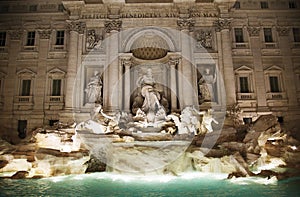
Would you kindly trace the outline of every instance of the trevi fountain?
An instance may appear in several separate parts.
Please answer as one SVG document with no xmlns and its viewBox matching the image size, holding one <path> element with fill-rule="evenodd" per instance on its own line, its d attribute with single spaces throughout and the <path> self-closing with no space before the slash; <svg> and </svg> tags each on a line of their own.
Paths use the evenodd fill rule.
<svg viewBox="0 0 300 197">
<path fill-rule="evenodd" d="M 276 116 L 271 113 L 264 113 L 254 117 L 252 122 L 243 122 L 242 110 L 237 102 L 226 108 L 226 88 L 235 98 L 233 75 L 230 70 L 220 71 L 215 58 L 205 52 L 212 49 L 213 45 L 211 32 L 201 32 L 202 37 L 193 43 L 189 37 L 187 27 L 194 22 L 189 19 L 181 19 L 176 22 L 181 31 L 153 26 L 132 29 L 117 33 L 122 23 L 117 20 L 105 24 L 109 35 L 104 41 L 100 34 L 100 29 L 86 31 L 85 49 L 88 55 L 77 57 L 77 48 L 70 48 L 68 71 L 67 76 L 66 107 L 74 110 L 62 114 L 61 119 L 52 126 L 42 126 L 26 133 L 19 133 L 19 138 L 25 138 L 17 142 L 13 139 L 2 137 L 0 145 L 0 196 L 274 196 L 299 196 L 300 142 L 297 136 L 277 120 Z M 82 23 L 71 23 L 76 29 L 71 31 L 70 37 L 72 46 L 83 39 L 80 29 Z M 218 24 L 223 38 L 227 39 L 226 28 L 227 20 L 220 20 Z M 205 62 L 199 66 L 194 65 L 191 46 L 196 46 L 198 60 Z M 225 88 L 220 72 L 224 72 L 228 84 Z M 226 53 L 227 42 L 222 42 L 225 47 L 218 49 Z M 105 60 L 104 49 L 111 53 Z M 126 40 L 119 45 L 118 38 Z M 125 25 L 131 21 L 124 19 Z M 224 56 L 224 64 L 229 62 Z M 62 71 L 53 69 L 61 75 Z M 68 1 L 67 5 L 76 2 Z"/>
<path fill-rule="evenodd" d="M 278 122 L 276 117 L 271 114 L 261 116 L 253 124 L 244 124 L 239 118 L 240 110 L 236 104 L 223 113 L 216 113 L 212 107 L 202 110 L 194 106 L 188 106 L 178 112 L 167 113 L 168 105 L 164 100 L 162 92 L 157 89 L 157 84 L 152 74 L 152 70 L 149 66 L 136 81 L 137 88 L 130 112 L 120 111 L 105 113 L 102 107 L 101 93 L 102 85 L 97 71 L 90 79 L 85 90 L 88 96 L 88 100 L 95 103 L 90 111 L 90 118 L 77 124 L 73 123 L 66 124 L 59 122 L 51 127 L 39 128 L 33 131 L 30 138 L 17 145 L 13 145 L 1 139 L 1 195 L 8 196 L 29 195 L 35 193 L 40 196 L 79 196 L 83 195 L 100 196 L 139 196 L 145 193 L 153 195 L 171 195 L 175 196 L 188 195 L 206 195 L 211 192 L 215 195 L 240 195 L 239 185 L 247 185 L 264 195 L 274 193 L 285 194 L 288 187 L 292 195 L 297 193 L 297 186 L 290 185 L 283 180 L 292 180 L 299 175 L 299 142 Z M 222 192 L 218 187 L 233 190 L 238 193 Z M 21 188 L 5 187 L 16 182 Z M 245 191 L 245 195 L 253 195 L 251 189 Z M 282 185 L 283 190 L 278 189 L 277 185 Z"/>
</svg>

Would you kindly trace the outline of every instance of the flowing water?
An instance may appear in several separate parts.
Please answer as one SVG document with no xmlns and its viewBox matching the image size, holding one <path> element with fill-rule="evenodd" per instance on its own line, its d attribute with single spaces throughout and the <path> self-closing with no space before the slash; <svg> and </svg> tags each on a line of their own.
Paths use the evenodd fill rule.
<svg viewBox="0 0 300 197">
<path fill-rule="evenodd" d="M 178 196 L 182 197 L 187 196 L 257 196 L 300 196 L 300 178 L 295 178 L 282 181 L 277 181 L 272 179 L 268 180 L 263 178 L 242 178 L 227 180 L 225 174 L 208 174 L 198 173 L 184 174 L 177 177 L 169 175 L 157 176 L 130 176 L 114 174 L 113 173 L 96 173 L 81 175 L 76 175 L 37 179 L 24 179 L 20 180 L 4 179 L 0 179 L 0 196 L 81 196 L 120 196 L 124 197 L 141 196 L 151 196 L 155 197 L 170 196 L 174 197 Z"/>
</svg>

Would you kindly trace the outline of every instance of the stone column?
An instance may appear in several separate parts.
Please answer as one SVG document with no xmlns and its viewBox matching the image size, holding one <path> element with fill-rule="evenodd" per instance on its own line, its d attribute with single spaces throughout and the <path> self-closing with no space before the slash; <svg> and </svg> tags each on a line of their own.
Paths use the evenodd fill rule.
<svg viewBox="0 0 300 197">
<path fill-rule="evenodd" d="M 130 97 L 131 93 L 130 80 L 130 69 L 132 64 L 131 59 L 131 57 L 122 57 L 121 62 L 123 69 L 124 67 L 124 72 L 122 78 L 123 76 L 123 85 L 122 92 L 123 90 L 122 106 L 122 110 L 126 112 L 130 112 Z"/>
<path fill-rule="evenodd" d="M 223 61 L 223 70 L 222 68 L 223 73 L 223 77 L 225 85 L 226 95 L 226 101 L 227 107 L 236 103 L 236 95 L 235 84 L 234 73 L 232 57 L 232 52 L 230 35 L 229 30 L 230 26 L 230 22 L 229 19 L 223 18 L 219 18 L 215 23 L 217 33 L 218 31 L 221 34 L 217 37 L 222 37 L 220 38 L 222 39 L 217 41 L 222 43 L 221 51 L 218 51 L 218 53 L 222 53 Z M 223 95 L 218 95 L 221 96 Z"/>
<path fill-rule="evenodd" d="M 177 76 L 178 78 L 177 72 L 178 74 L 177 67 L 179 63 L 179 57 L 171 57 L 169 61 L 170 76 L 170 80 L 171 98 L 171 112 L 173 112 L 177 110 L 178 109 L 177 102 L 178 90 L 178 81 Z"/>
<path fill-rule="evenodd" d="M 195 79 L 194 75 L 196 74 L 195 69 L 192 63 L 193 63 L 192 47 L 192 37 L 190 36 L 190 32 L 191 30 L 192 32 L 195 21 L 193 19 L 189 18 L 182 18 L 178 19 L 177 24 L 180 30 L 181 48 L 182 58 L 180 64 L 178 65 L 179 77 L 179 98 L 181 106 L 180 106 L 182 109 L 188 106 L 197 104 L 197 82 L 193 79 Z"/>
<path fill-rule="evenodd" d="M 119 78 L 119 73 L 121 69 L 119 69 L 119 61 L 118 57 L 119 51 L 119 36 L 118 32 L 120 31 L 122 23 L 122 21 L 118 20 L 109 20 L 105 22 L 105 28 L 107 35 L 107 55 L 107 66 L 104 72 L 104 79 L 105 77 L 104 86 L 104 99 L 103 106 L 106 111 L 113 111 L 118 110 L 120 109 L 119 102 L 119 89 L 118 85 L 120 85 Z"/>
<path fill-rule="evenodd" d="M 218 67 L 219 71 L 219 75 L 223 77 L 221 78 L 217 78 L 217 86 L 218 102 L 221 106 L 226 108 L 226 98 L 227 97 L 223 98 L 220 96 L 226 95 L 225 85 L 224 78 L 224 70 L 223 57 L 222 48 L 222 44 L 221 42 L 217 42 L 218 59 L 218 63 L 216 66 Z M 216 33 L 216 37 L 217 41 L 220 41 L 221 39 L 221 32 L 217 31 Z"/>
<path fill-rule="evenodd" d="M 260 31 L 260 27 L 250 26 L 249 25 L 248 29 L 250 40 L 249 40 L 253 57 L 253 67 L 254 71 L 253 75 L 255 79 L 254 80 L 256 84 L 255 85 L 255 91 L 257 98 L 257 111 L 268 111 L 267 107 L 266 98 L 265 79 L 262 62 L 261 47 L 261 41 L 259 37 Z"/>
<path fill-rule="evenodd" d="M 85 27 L 85 23 L 78 21 L 72 21 L 68 24 L 70 32 L 69 37 L 68 56 L 67 71 L 66 80 L 65 107 L 65 111 L 66 113 L 70 113 L 65 121 L 69 121 L 71 120 L 73 111 L 75 106 L 73 106 L 74 104 L 74 100 L 75 92 L 77 91 L 75 85 L 75 81 L 77 72 L 77 68 L 79 67 L 80 62 L 78 62 L 78 56 L 81 56 L 82 52 L 82 51 L 79 50 L 79 45 L 83 44 L 79 42 L 79 34 L 83 34 L 84 32 Z"/>
<path fill-rule="evenodd" d="M 285 84 L 284 85 L 284 90 L 286 90 L 288 100 L 289 110 L 292 110 L 297 109 L 298 102 L 297 101 L 297 93 L 296 95 L 297 90 L 296 86 L 295 81 L 297 81 L 295 77 L 291 55 L 292 53 L 289 34 L 290 30 L 290 28 L 288 27 L 277 27 L 277 29 L 279 36 L 279 48 L 280 48 L 283 59 L 282 60 L 284 67 L 285 74 L 284 79 Z"/>
</svg>

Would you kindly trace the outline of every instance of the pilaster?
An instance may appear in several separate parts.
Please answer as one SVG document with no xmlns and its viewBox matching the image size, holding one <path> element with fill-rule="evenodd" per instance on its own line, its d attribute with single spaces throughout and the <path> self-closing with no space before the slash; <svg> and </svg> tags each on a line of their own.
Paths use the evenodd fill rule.
<svg viewBox="0 0 300 197">
<path fill-rule="evenodd" d="M 230 26 L 230 20 L 226 18 L 221 18 L 214 22 L 214 24 L 217 32 L 220 32 L 218 37 L 221 39 L 219 42 L 221 42 L 221 51 L 217 52 L 222 53 L 223 61 L 220 63 L 223 63 L 222 69 L 223 73 L 224 80 L 226 93 L 226 106 L 230 106 L 236 103 L 236 91 L 235 86 L 234 73 L 232 57 L 232 52 L 230 34 L 229 30 Z"/>
<path fill-rule="evenodd" d="M 297 93 L 296 95 L 297 90 L 295 82 L 296 81 L 294 72 L 292 59 L 291 55 L 292 53 L 290 39 L 289 37 L 290 29 L 289 27 L 277 27 L 277 29 L 279 37 L 279 47 L 284 58 L 282 60 L 284 66 L 285 78 L 284 91 L 285 89 L 287 94 L 288 100 L 289 110 L 292 110 L 297 109 L 298 102 L 297 101 Z"/>
<path fill-rule="evenodd" d="M 253 56 L 254 73 L 253 73 L 255 84 L 255 89 L 257 97 L 257 112 L 269 110 L 267 109 L 266 96 L 266 92 L 263 68 L 262 62 L 261 45 L 261 41 L 259 37 L 260 31 L 260 27 L 254 26 L 249 26 L 248 29 L 249 34 L 250 38 L 249 40 Z"/>
<path fill-rule="evenodd" d="M 106 111 L 113 111 L 118 110 L 120 109 L 119 96 L 119 87 L 118 87 L 120 84 L 119 77 L 121 70 L 119 67 L 119 61 L 118 57 L 119 53 L 119 36 L 118 32 L 121 30 L 122 22 L 123 21 L 112 19 L 114 20 L 107 20 L 105 23 L 105 28 L 108 44 L 106 45 L 107 47 L 107 66 L 104 72 L 104 79 L 105 77 L 104 84 L 104 106 L 103 106 Z"/>
<path fill-rule="evenodd" d="M 39 35 L 39 47 L 38 62 L 38 66 L 35 84 L 34 97 L 34 114 L 36 115 L 40 115 L 40 117 L 43 117 L 44 113 L 44 106 L 45 100 L 47 95 L 45 95 L 45 90 L 49 87 L 46 87 L 46 80 L 47 64 L 47 58 L 49 47 L 49 41 L 51 33 L 51 29 L 41 29 L 37 31 Z M 43 125 L 43 119 L 39 120 L 35 120 L 38 121 L 37 125 Z"/>
<path fill-rule="evenodd" d="M 67 69 L 66 84 L 66 88 L 65 107 L 65 111 L 68 113 L 72 113 L 74 109 L 74 96 L 76 91 L 75 81 L 78 67 L 80 66 L 80 62 L 78 60 L 78 56 L 81 56 L 82 53 L 80 45 L 82 45 L 82 42 L 80 42 L 79 35 L 84 33 L 85 27 L 85 23 L 84 23 L 80 21 L 68 21 L 69 33 L 69 37 L 68 58 Z"/>
<path fill-rule="evenodd" d="M 178 65 L 179 77 L 179 99 L 181 106 L 179 107 L 184 108 L 187 106 L 196 105 L 197 103 L 196 99 L 197 97 L 196 81 L 194 75 L 196 74 L 195 69 L 193 65 L 192 44 L 192 36 L 190 35 L 194 28 L 195 21 L 193 19 L 189 18 L 179 18 L 177 22 L 178 28 L 180 29 L 181 47 L 182 58 Z"/>
</svg>

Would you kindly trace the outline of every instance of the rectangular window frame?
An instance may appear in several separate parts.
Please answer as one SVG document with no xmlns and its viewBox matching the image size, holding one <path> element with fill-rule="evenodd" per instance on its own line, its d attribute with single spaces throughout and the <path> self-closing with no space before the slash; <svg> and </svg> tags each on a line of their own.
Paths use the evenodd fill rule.
<svg viewBox="0 0 300 197">
<path fill-rule="evenodd" d="M 269 75 L 269 79 L 270 91 L 272 93 L 279 93 L 281 92 L 280 81 L 279 76 L 275 75 Z"/>
<path fill-rule="evenodd" d="M 3 100 L 1 99 L 3 95 L 4 79 L 5 78 L 0 78 L 0 100 Z"/>
<path fill-rule="evenodd" d="M 297 4 L 296 1 L 289 1 L 289 9 L 296 9 L 297 8 Z"/>
<path fill-rule="evenodd" d="M 1 31 L 0 34 L 0 47 L 5 47 L 6 45 L 6 39 L 7 35 L 5 31 Z"/>
<path fill-rule="evenodd" d="M 64 46 L 65 42 L 64 39 L 65 41 L 65 30 L 60 30 L 56 31 L 56 34 L 55 45 L 62 46 Z"/>
<path fill-rule="evenodd" d="M 241 2 L 237 1 L 235 2 L 233 7 L 236 9 L 240 9 L 241 7 L 240 3 Z"/>
<path fill-rule="evenodd" d="M 243 28 L 234 28 L 234 32 L 235 40 L 236 43 L 244 43 L 245 42 L 244 37 Z"/>
<path fill-rule="evenodd" d="M 260 4 L 261 9 L 268 9 L 269 7 L 268 2 L 266 1 L 261 1 Z"/>
<path fill-rule="evenodd" d="M 34 5 L 30 5 L 29 8 L 29 12 L 37 12 L 38 5 L 36 4 Z"/>
<path fill-rule="evenodd" d="M 51 90 L 51 96 L 62 96 L 62 79 L 52 79 Z M 57 86 L 58 84 L 58 88 Z"/>
<path fill-rule="evenodd" d="M 263 28 L 264 37 L 264 41 L 267 43 L 271 43 L 274 42 L 272 30 L 272 28 Z"/>
<path fill-rule="evenodd" d="M 293 41 L 296 42 L 300 42 L 300 28 L 292 28 L 293 37 Z"/>
<path fill-rule="evenodd" d="M 31 85 L 32 87 L 32 80 L 30 79 L 22 79 L 21 81 L 20 92 L 20 96 L 31 96 L 32 89 Z"/>
<path fill-rule="evenodd" d="M 27 33 L 26 46 L 35 46 L 35 38 L 36 34 L 35 31 L 28 31 Z"/>
<path fill-rule="evenodd" d="M 18 120 L 18 124 L 17 127 L 18 125 L 17 131 L 18 129 L 18 136 L 23 139 L 24 138 L 26 137 L 28 124 L 28 120 Z"/>
<path fill-rule="evenodd" d="M 249 82 L 249 77 L 247 76 L 239 76 L 239 92 L 242 93 L 251 93 L 250 90 L 249 84 L 250 80 Z"/>
</svg>

